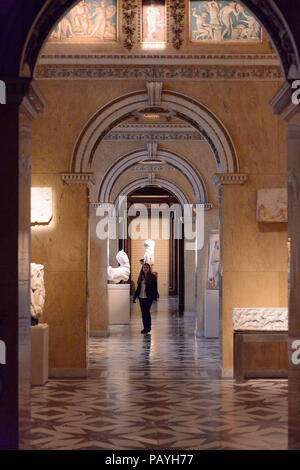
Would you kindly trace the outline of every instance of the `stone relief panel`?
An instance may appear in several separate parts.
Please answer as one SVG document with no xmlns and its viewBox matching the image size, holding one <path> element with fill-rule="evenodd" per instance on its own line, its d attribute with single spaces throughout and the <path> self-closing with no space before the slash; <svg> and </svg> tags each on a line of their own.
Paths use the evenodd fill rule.
<svg viewBox="0 0 300 470">
<path fill-rule="evenodd" d="M 74 43 L 81 42 L 113 42 L 117 41 L 117 0 L 82 0 L 73 8 L 63 18 L 54 29 L 49 39 L 50 42 Z"/>
<path fill-rule="evenodd" d="M 151 44 L 160 43 L 165 43 L 167 39 L 167 23 L 166 0 L 142 0 L 141 6 L 142 14 L 142 30 L 141 39 L 142 43 L 147 43 Z"/>
<path fill-rule="evenodd" d="M 197 41 L 234 42 L 261 42 L 262 38 L 262 28 L 253 15 L 243 6 L 233 1 L 221 0 L 214 1 L 196 0 L 190 0 L 190 41 Z"/>
<path fill-rule="evenodd" d="M 33 187 L 31 189 L 31 224 L 48 224 L 51 220 L 53 216 L 52 189 L 53 188 L 41 187 L 43 188 Z"/>
<path fill-rule="evenodd" d="M 242 330 L 279 331 L 288 331 L 288 308 L 234 308 L 232 313 L 233 317 L 233 331 Z"/>
<path fill-rule="evenodd" d="M 287 188 L 275 188 L 273 189 L 262 189 L 257 191 L 257 222 L 267 222 L 271 223 L 280 222 L 287 222 Z"/>
</svg>

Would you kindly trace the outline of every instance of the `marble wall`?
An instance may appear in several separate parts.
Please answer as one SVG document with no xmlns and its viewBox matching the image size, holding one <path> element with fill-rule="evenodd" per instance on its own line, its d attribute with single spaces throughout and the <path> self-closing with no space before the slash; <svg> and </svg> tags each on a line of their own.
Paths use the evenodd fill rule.
<svg viewBox="0 0 300 470">
<path fill-rule="evenodd" d="M 232 82 L 228 81 L 201 82 L 199 86 L 190 81 L 172 81 L 163 83 L 164 89 L 175 91 L 197 100 L 210 109 L 222 122 L 231 136 L 236 149 L 241 173 L 248 174 L 248 181 L 242 185 L 223 186 L 222 222 L 223 226 L 223 366 L 225 375 L 232 373 L 232 307 L 287 307 L 287 283 L 286 224 L 259 224 L 256 220 L 256 195 L 258 189 L 285 187 L 286 181 L 286 159 L 284 123 L 273 114 L 269 102 L 281 83 L 274 82 Z M 133 81 L 96 82 L 90 81 L 40 81 L 39 85 L 48 102 L 44 115 L 39 117 L 34 124 L 33 141 L 33 184 L 41 184 L 40 179 L 49 186 L 49 181 L 57 186 L 61 184 L 59 173 L 68 171 L 73 148 L 80 131 L 90 116 L 105 103 L 123 94 L 143 88 L 141 82 Z M 208 200 L 214 204 L 214 209 L 207 212 L 206 240 L 211 229 L 218 229 L 218 188 L 213 185 L 212 177 L 217 170 L 212 152 L 205 141 L 187 142 L 163 142 L 161 145 L 182 154 L 191 161 L 203 178 L 207 186 Z M 78 237 L 71 268 L 74 285 L 80 284 L 79 277 L 85 278 L 87 248 L 83 202 L 79 199 L 85 197 L 84 191 L 61 187 L 58 194 L 71 191 L 69 211 L 79 213 L 81 222 L 78 227 Z M 58 272 L 62 261 L 55 253 L 60 253 L 67 236 L 57 229 L 40 239 L 35 232 L 33 239 L 33 261 L 51 266 L 52 273 Z M 122 154 L 137 147 L 135 142 L 103 142 L 96 151 L 93 167 L 97 181 L 100 181 L 109 165 Z M 207 252 L 206 248 L 198 254 L 196 288 L 197 296 L 198 328 L 201 332 L 203 321 L 203 294 L 206 280 Z M 55 340 L 59 343 L 65 341 L 62 331 L 57 325 L 52 333 L 52 367 L 68 367 L 60 347 L 53 351 Z M 82 360 L 76 362 L 76 368 L 84 365 L 84 344 L 86 337 L 85 317 L 83 311 L 86 298 L 84 292 L 85 284 L 81 284 L 81 293 L 78 321 L 83 322 L 79 330 Z M 192 198 L 192 190 L 181 173 L 176 172 L 168 175 Z M 139 176 L 127 171 L 116 184 L 113 194 L 117 195 L 121 186 Z M 105 301 L 103 315 L 95 329 L 106 330 Z M 58 301 L 55 309 L 59 311 L 57 321 L 72 316 L 58 308 Z M 71 224 L 64 223 L 63 206 L 59 210 L 60 221 L 69 229 Z M 92 189 L 90 200 L 96 201 L 97 185 Z M 99 249 L 91 240 L 90 255 Z M 99 306 L 100 299 L 90 299 L 90 305 Z M 69 311 L 67 304 L 71 299 L 65 301 L 64 311 Z M 99 279 L 104 280 L 104 274 L 98 271 Z M 47 319 L 50 323 L 50 312 L 47 306 Z M 63 333 L 70 336 L 69 341 L 75 343 L 68 331 Z M 55 298 L 55 291 L 48 296 Z M 49 255 L 52 248 L 54 257 Z"/>
<path fill-rule="evenodd" d="M 33 169 L 32 178 L 32 187 L 51 187 L 53 192 L 53 217 L 50 223 L 44 226 L 36 225 L 32 227 L 32 262 L 43 264 L 45 268 L 45 284 L 46 296 L 44 312 L 40 322 L 48 324 L 50 333 L 49 344 L 49 370 L 50 376 L 68 375 L 73 376 L 85 375 L 86 363 L 87 313 L 87 269 L 88 243 L 87 234 L 88 220 L 87 189 L 85 185 L 76 184 L 70 185 L 63 183 L 60 174 L 42 173 L 36 173 Z"/>
</svg>

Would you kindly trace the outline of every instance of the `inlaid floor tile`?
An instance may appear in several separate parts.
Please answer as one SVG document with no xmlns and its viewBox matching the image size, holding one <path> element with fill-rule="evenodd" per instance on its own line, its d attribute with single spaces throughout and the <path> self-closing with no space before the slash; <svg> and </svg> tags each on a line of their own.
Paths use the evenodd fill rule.
<svg viewBox="0 0 300 470">
<path fill-rule="evenodd" d="M 110 328 L 110 338 L 90 338 L 89 349 L 89 378 L 82 380 L 65 379 L 50 380 L 44 387 L 32 387 L 32 445 L 34 449 L 87 450 L 91 449 L 114 450 L 170 450 L 175 449 L 202 450 L 234 449 L 255 450 L 287 449 L 287 380 L 250 380 L 238 385 L 234 380 L 220 378 L 221 353 L 220 340 L 214 339 L 196 338 L 195 333 L 195 318 L 190 315 L 179 317 L 173 302 L 160 299 L 157 311 L 152 314 L 153 328 L 149 336 L 140 335 L 141 321 L 137 303 L 133 305 L 130 326 L 114 326 Z"/>
</svg>

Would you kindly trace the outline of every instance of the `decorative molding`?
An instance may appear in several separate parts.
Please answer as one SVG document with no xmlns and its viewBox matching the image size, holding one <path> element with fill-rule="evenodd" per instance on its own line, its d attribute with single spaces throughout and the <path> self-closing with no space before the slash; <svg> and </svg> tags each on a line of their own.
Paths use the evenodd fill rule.
<svg viewBox="0 0 300 470">
<path fill-rule="evenodd" d="M 163 65 L 147 66 L 143 65 L 139 66 L 130 65 L 122 66 L 105 66 L 100 64 L 88 65 L 83 66 L 74 64 L 73 65 L 53 64 L 39 64 L 36 69 L 35 78 L 39 80 L 140 80 L 144 81 L 148 79 L 159 80 L 171 80 L 216 81 L 275 81 L 277 82 L 282 80 L 282 75 L 279 66 L 219 66 L 179 65 Z"/>
<path fill-rule="evenodd" d="M 156 163 L 158 164 L 139 164 L 134 166 L 127 171 L 132 172 L 146 173 L 151 172 L 158 173 L 167 172 L 174 172 L 179 171 L 174 167 L 169 164 L 162 164 Z"/>
<path fill-rule="evenodd" d="M 155 142 L 149 142 L 151 143 L 147 143 L 147 158 L 150 159 L 156 159 L 157 157 L 157 143 Z"/>
<path fill-rule="evenodd" d="M 95 184 L 95 178 L 94 173 L 62 173 L 61 176 L 63 182 L 67 184 Z"/>
<path fill-rule="evenodd" d="M 154 185 L 156 181 L 156 177 L 155 173 L 149 173 L 148 176 L 148 184 L 150 185 Z"/>
<path fill-rule="evenodd" d="M 233 329 L 234 331 L 243 330 L 241 331 L 248 330 L 273 331 L 288 331 L 288 308 L 234 308 L 232 313 Z"/>
<path fill-rule="evenodd" d="M 199 204 L 200 208 L 201 206 L 205 211 L 209 211 L 209 210 L 213 209 L 214 205 L 215 204 L 207 202 L 205 203 Z"/>
<path fill-rule="evenodd" d="M 245 184 L 243 183 L 247 181 L 248 176 L 246 174 L 234 173 L 218 173 L 213 176 L 212 180 L 213 184 L 217 186 L 224 185 L 240 185 Z"/>
<path fill-rule="evenodd" d="M 183 42 L 183 37 L 182 37 L 184 29 L 185 5 L 185 0 L 170 0 L 170 4 L 169 7 L 171 11 L 171 16 L 173 20 L 173 23 L 171 27 L 173 33 L 172 42 L 175 49 L 179 50 Z"/>
<path fill-rule="evenodd" d="M 125 49 L 131 50 L 133 46 L 134 42 L 134 35 L 135 29 L 134 21 L 136 14 L 137 4 L 135 0 L 122 0 L 123 25 L 123 31 L 125 35 L 124 43 Z"/>
<path fill-rule="evenodd" d="M 91 208 L 93 208 L 97 209 L 99 207 L 103 208 L 108 207 L 106 208 L 111 208 L 111 203 L 101 202 L 90 202 L 90 204 L 89 204 Z"/>
<path fill-rule="evenodd" d="M 203 140 L 203 136 L 190 125 L 186 124 L 164 124 L 127 124 L 119 125 L 105 136 L 104 141 L 144 141 L 148 142 L 161 141 L 196 141 Z"/>
<path fill-rule="evenodd" d="M 148 82 L 146 83 L 148 98 L 148 106 L 152 106 L 157 107 L 161 106 L 161 100 L 163 83 L 161 82 Z"/>
<path fill-rule="evenodd" d="M 206 66 L 210 65 L 245 66 L 274 66 L 281 67 L 276 54 L 268 53 L 207 53 L 193 54 L 189 53 L 167 54 L 160 53 L 156 54 L 151 53 L 147 54 L 139 53 L 113 53 L 109 54 L 99 53 L 45 53 L 41 55 L 38 64 L 41 65 L 89 65 L 95 65 L 100 62 L 104 65 L 148 65 L 153 65 L 153 61 L 163 65 L 170 65 L 174 64 L 183 65 L 199 65 Z"/>
<path fill-rule="evenodd" d="M 147 126 L 142 127 L 135 126 L 137 127 L 129 129 L 119 126 L 105 136 L 104 141 L 144 141 L 148 142 L 163 141 L 199 141 L 204 140 L 200 133 L 191 127 L 185 126 L 181 129 L 176 125 L 173 127 L 168 128 L 163 124 L 158 127 L 152 129 Z"/>
</svg>

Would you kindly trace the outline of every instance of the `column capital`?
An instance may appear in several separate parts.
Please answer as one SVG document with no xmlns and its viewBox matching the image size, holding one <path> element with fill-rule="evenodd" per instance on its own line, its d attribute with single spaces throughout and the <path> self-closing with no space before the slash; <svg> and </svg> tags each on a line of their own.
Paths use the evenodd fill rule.
<svg viewBox="0 0 300 470">
<path fill-rule="evenodd" d="M 46 102 L 39 88 L 32 78 L 8 78 L 3 80 L 5 84 L 6 90 L 6 104 L 20 106 L 20 111 L 27 115 L 31 119 L 35 119 L 39 113 L 43 111 Z"/>
<path fill-rule="evenodd" d="M 95 178 L 94 173 L 61 173 L 61 176 L 63 183 L 68 184 L 77 184 L 86 185 L 95 184 Z"/>
<path fill-rule="evenodd" d="M 270 102 L 271 107 L 272 106 L 274 114 L 280 115 L 283 120 L 287 121 L 293 117 L 296 114 L 300 112 L 300 107 L 292 102 L 292 95 L 295 90 L 293 90 L 290 83 L 285 82 L 280 88 Z"/>
<path fill-rule="evenodd" d="M 213 209 L 214 205 L 213 203 L 205 202 L 206 203 L 200 203 L 196 205 L 198 206 L 202 206 L 200 207 L 204 209 L 202 210 L 208 211 L 212 209 Z"/>
<path fill-rule="evenodd" d="M 230 185 L 241 185 L 245 182 L 247 181 L 248 175 L 239 173 L 218 173 L 213 176 L 212 181 L 215 186 Z"/>
</svg>

